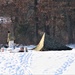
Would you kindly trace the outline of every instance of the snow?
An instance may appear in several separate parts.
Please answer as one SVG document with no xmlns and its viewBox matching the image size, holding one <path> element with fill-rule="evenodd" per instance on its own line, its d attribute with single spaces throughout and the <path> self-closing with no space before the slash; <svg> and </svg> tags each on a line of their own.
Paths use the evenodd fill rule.
<svg viewBox="0 0 75 75">
<path fill-rule="evenodd" d="M 66 46 L 73 48 L 75 48 L 75 44 L 69 44 Z"/>
<path fill-rule="evenodd" d="M 0 24 L 2 20 L 4 24 L 9 23 L 11 22 L 11 18 L 9 17 L 0 17 Z"/>
<path fill-rule="evenodd" d="M 7 50 L 9 51 L 2 52 L 0 52 L 0 75 L 39 75 L 37 74 L 41 75 L 39 74 L 44 75 L 74 75 L 75 73 L 74 69 L 75 71 L 75 47 L 74 49 L 75 45 L 67 45 L 73 48 L 73 50 L 69 51 L 70 50 L 66 51 L 39 51 L 27 50 L 30 52 L 16 53 L 11 53 L 9 52 L 10 49 Z M 30 49 L 36 47 L 33 45 L 29 45 L 31 46 L 24 46 L 28 48 L 26 49 Z M 19 50 L 19 48 L 16 48 L 15 51 Z"/>
</svg>

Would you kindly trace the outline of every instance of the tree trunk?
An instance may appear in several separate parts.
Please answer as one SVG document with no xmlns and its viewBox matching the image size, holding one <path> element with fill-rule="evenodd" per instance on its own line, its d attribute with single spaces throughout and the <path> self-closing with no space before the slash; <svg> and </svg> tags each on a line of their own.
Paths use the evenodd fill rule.
<svg viewBox="0 0 75 75">
<path fill-rule="evenodd" d="M 71 16 L 67 17 L 69 18 L 69 22 L 70 22 L 68 25 L 68 43 L 73 43 L 73 27 L 71 19 Z"/>
<path fill-rule="evenodd" d="M 37 10 L 37 3 L 38 5 L 37 0 L 34 0 L 34 14 L 35 26 L 35 32 L 36 42 L 35 42 L 37 45 L 38 41 L 38 23 Z"/>
<path fill-rule="evenodd" d="M 67 20 L 66 22 L 68 31 L 68 43 L 73 43 L 73 27 L 72 23 L 71 16 L 69 16 L 66 12 L 66 16 Z"/>
</svg>

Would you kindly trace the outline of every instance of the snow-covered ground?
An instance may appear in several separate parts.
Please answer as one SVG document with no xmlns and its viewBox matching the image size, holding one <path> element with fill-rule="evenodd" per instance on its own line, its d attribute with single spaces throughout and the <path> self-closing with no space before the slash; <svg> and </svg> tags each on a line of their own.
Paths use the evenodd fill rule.
<svg viewBox="0 0 75 75">
<path fill-rule="evenodd" d="M 29 50 L 29 52 L 17 53 L 1 52 L 0 53 L 0 75 L 74 75 L 75 73 L 75 48 L 74 50 L 75 46 L 75 45 L 68 45 L 68 46 L 73 48 L 73 50 L 67 51 L 45 51 L 41 52 L 39 51 L 35 51 Z M 29 49 L 35 46 L 32 45 L 31 46 L 27 46 L 28 49 L 29 47 Z"/>
</svg>

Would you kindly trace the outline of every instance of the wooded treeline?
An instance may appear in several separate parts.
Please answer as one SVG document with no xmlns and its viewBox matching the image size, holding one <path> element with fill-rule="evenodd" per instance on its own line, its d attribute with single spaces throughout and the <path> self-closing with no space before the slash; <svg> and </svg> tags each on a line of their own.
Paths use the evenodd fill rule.
<svg viewBox="0 0 75 75">
<path fill-rule="evenodd" d="M 0 16 L 4 17 L 7 16 L 5 17 L 10 17 L 11 21 L 10 25 L 6 24 L 8 25 L 6 27 L 1 24 L 0 25 L 1 30 L 3 26 L 3 31 L 1 32 L 0 30 L 0 37 L 2 33 L 4 34 L 7 35 L 7 31 L 10 30 L 10 31 L 14 33 L 11 33 L 15 35 L 15 41 L 16 43 L 29 44 L 34 44 L 38 43 L 38 42 L 40 38 L 39 32 L 40 33 L 44 32 L 49 35 L 50 35 L 51 38 L 54 38 L 59 41 L 65 44 L 71 43 L 75 43 L 75 1 L 73 0 L 0 0 Z M 3 36 L 3 38 L 0 38 L 1 39 L 4 39 L 4 35 Z M 2 42 L 5 43 L 6 43 L 6 41 Z M 5 39 L 7 38 L 5 35 Z M 1 41 L 0 43 L 2 43 Z"/>
</svg>

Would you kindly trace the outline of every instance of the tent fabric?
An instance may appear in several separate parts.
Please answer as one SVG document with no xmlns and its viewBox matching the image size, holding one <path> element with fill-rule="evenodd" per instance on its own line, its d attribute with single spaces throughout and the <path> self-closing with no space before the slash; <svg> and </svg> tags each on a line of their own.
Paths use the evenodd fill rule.
<svg viewBox="0 0 75 75">
<path fill-rule="evenodd" d="M 55 51 L 59 50 L 57 51 L 64 50 L 72 50 L 72 48 L 68 47 L 60 42 L 59 43 L 56 39 L 50 38 L 50 36 L 46 34 L 45 37 L 44 44 L 43 51 L 46 50 L 51 50 Z"/>
<path fill-rule="evenodd" d="M 36 47 L 37 48 L 32 49 L 38 51 L 55 51 L 68 50 L 72 50 L 72 48 L 68 47 L 65 45 L 59 42 L 55 39 L 52 38 L 48 35 L 44 33 L 39 43 Z"/>
<path fill-rule="evenodd" d="M 34 50 L 38 51 L 42 50 L 44 46 L 45 34 L 46 33 L 44 33 L 39 43 L 34 49 Z"/>
</svg>

